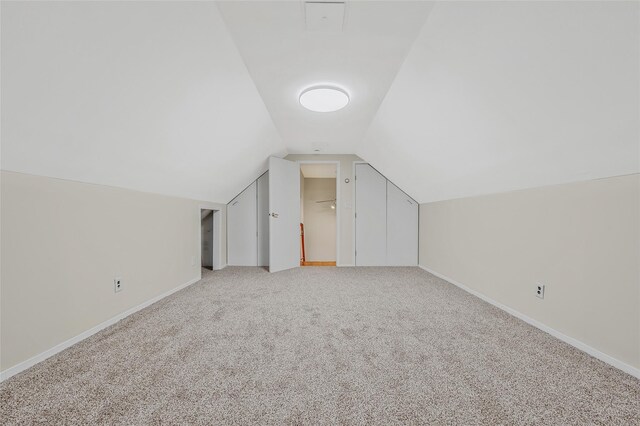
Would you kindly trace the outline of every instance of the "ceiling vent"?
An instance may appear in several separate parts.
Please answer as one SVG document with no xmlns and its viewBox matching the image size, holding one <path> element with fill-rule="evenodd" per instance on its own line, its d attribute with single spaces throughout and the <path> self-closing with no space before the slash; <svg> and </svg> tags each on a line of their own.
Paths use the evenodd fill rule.
<svg viewBox="0 0 640 426">
<path fill-rule="evenodd" d="M 309 31 L 332 32 L 340 32 L 343 30 L 345 10 L 345 2 L 319 2 L 305 2 L 305 17 L 306 29 Z"/>
</svg>

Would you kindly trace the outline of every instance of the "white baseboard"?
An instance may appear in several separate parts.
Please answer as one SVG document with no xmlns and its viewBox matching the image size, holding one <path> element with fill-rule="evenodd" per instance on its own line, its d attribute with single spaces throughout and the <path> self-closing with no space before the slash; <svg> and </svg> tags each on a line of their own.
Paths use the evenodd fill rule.
<svg viewBox="0 0 640 426">
<path fill-rule="evenodd" d="M 229 265 L 225 264 L 223 266 L 222 264 L 219 268 L 218 266 L 216 269 L 213 270 L 221 270 L 227 267 Z"/>
<path fill-rule="evenodd" d="M 195 278 L 175 288 L 146 301 L 141 304 L 127 310 L 74 337 L 55 346 L 31 358 L 1 372 L 0 373 L 0 382 L 5 380 L 35 365 L 85 339 L 114 324 L 130 315 L 147 307 L 166 297 L 199 281 L 201 278 Z"/>
<path fill-rule="evenodd" d="M 335 266 L 340 267 L 355 267 L 355 264 L 338 264 Z"/>
<path fill-rule="evenodd" d="M 542 323 L 492 299 L 483 294 L 464 285 L 446 276 L 421 265 L 418 266 L 427 272 L 444 280 L 479 298 L 508 313 L 576 348 L 608 364 L 637 378 L 640 378 L 640 369 L 627 364 L 588 345 L 576 339 L 566 335 Z"/>
</svg>

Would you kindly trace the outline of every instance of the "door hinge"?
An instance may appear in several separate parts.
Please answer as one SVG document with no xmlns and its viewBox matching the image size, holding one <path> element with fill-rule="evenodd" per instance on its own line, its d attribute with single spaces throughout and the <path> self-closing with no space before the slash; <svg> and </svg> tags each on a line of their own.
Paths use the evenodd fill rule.
<svg viewBox="0 0 640 426">
<path fill-rule="evenodd" d="M 357 218 L 357 213 L 358 212 L 354 213 L 356 220 Z"/>
</svg>

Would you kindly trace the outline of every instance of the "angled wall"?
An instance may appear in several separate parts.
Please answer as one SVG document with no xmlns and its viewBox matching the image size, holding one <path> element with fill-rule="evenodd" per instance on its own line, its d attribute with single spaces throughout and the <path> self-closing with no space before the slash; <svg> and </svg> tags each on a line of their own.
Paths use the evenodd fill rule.
<svg viewBox="0 0 640 426">
<path fill-rule="evenodd" d="M 362 141 L 355 152 L 421 203 L 601 178 L 640 172 L 640 33 L 640 2 L 583 1 L 531 2 L 518 1 L 474 2 L 443 1 L 436 3 Z"/>
<path fill-rule="evenodd" d="M 222 202 L 228 201 L 265 169 L 268 155 L 285 154 L 285 147 L 214 2 L 3 2 L 1 8 L 2 170 L 12 171 L 125 188 L 173 196 Z"/>
</svg>

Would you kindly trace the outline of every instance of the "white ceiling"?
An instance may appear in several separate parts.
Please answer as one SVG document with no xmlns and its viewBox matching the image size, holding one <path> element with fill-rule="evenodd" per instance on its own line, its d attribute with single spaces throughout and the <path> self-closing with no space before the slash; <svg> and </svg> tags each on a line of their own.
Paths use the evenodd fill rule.
<svg viewBox="0 0 640 426">
<path fill-rule="evenodd" d="M 219 3 L 220 11 L 274 122 L 283 138 L 289 153 L 310 153 L 319 147 L 321 153 L 353 153 L 357 144 L 362 138 L 433 5 L 429 2 L 348 1 L 346 5 L 342 31 L 308 31 L 305 24 L 305 4 L 301 1 L 272 1 L 254 2 L 230 1 Z M 301 106 L 298 99 L 301 92 L 310 86 L 328 83 L 336 84 L 349 92 L 351 99 L 349 105 L 342 110 L 330 113 L 311 112 Z"/>
<path fill-rule="evenodd" d="M 356 152 L 420 202 L 440 200 L 640 172 L 639 146 L 640 142 L 640 27 L 639 2 L 447 2 L 436 5 Z"/>
<path fill-rule="evenodd" d="M 2 2 L 2 169 L 211 201 L 227 202 L 264 171 L 268 155 L 286 155 L 286 150 L 213 2 Z"/>
<path fill-rule="evenodd" d="M 418 201 L 424 202 L 640 172 L 640 57 L 639 2 L 439 2 L 347 1 L 343 13 L 336 9 L 326 15 L 317 9 L 306 18 L 304 2 L 182 2 L 2 2 L 2 169 L 225 203 L 265 170 L 268 156 L 295 153 L 355 153 L 373 165 Z M 349 91 L 352 101 L 345 109 L 327 114 L 305 111 L 298 103 L 299 92 L 316 83 L 336 83 Z"/>
<path fill-rule="evenodd" d="M 337 172 L 337 168 L 336 164 L 324 163 L 312 163 L 306 164 L 302 163 L 300 167 L 302 173 L 304 178 L 336 178 Z"/>
</svg>

